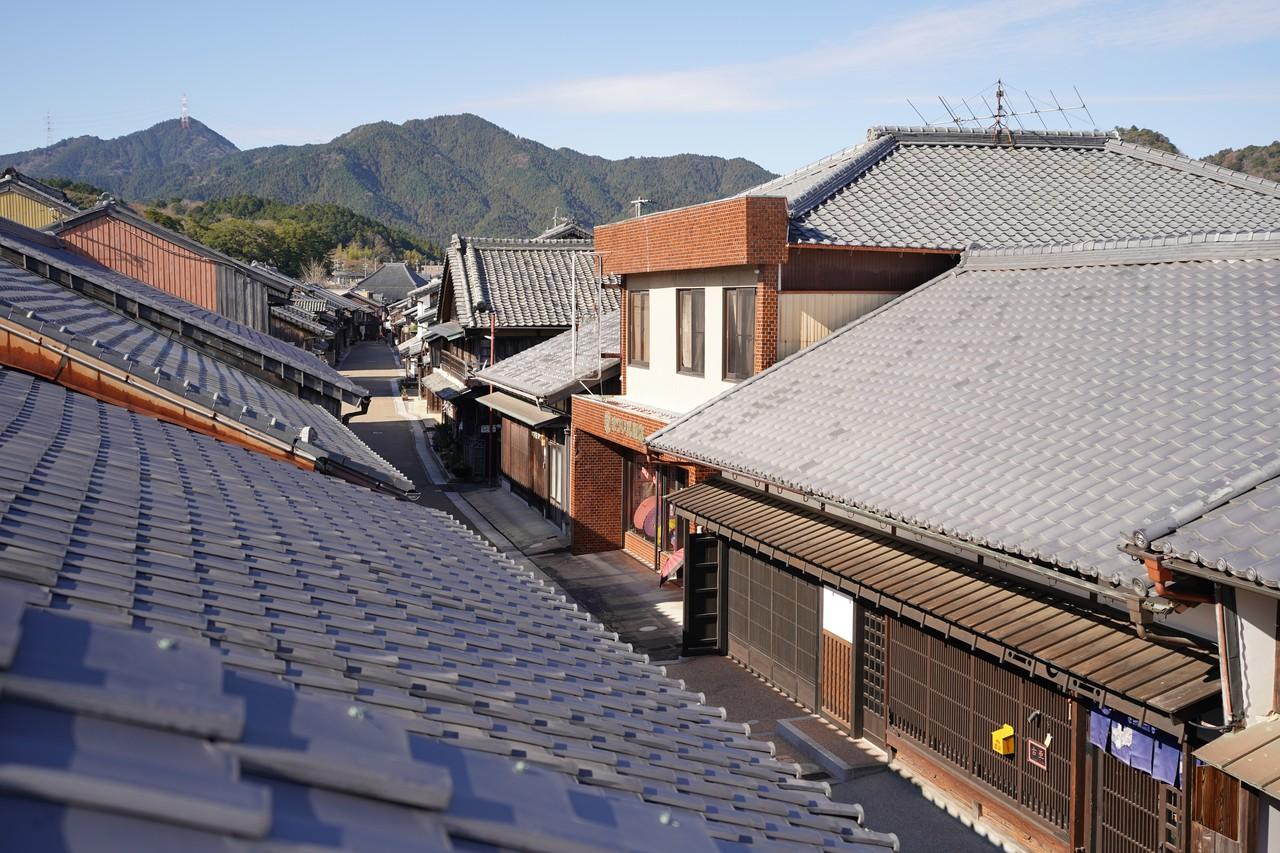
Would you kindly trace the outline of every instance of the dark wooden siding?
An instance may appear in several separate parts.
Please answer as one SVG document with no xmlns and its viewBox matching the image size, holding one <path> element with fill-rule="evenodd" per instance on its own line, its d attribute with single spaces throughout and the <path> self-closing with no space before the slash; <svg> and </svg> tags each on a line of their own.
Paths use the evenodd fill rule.
<svg viewBox="0 0 1280 853">
<path fill-rule="evenodd" d="M 906 291 L 953 267 L 958 261 L 958 255 L 949 254 L 867 250 L 825 249 L 791 247 L 788 263 L 783 265 L 781 287 L 782 291 Z"/>
<path fill-rule="evenodd" d="M 216 278 L 218 311 L 224 316 L 255 329 L 269 332 L 270 324 L 267 288 L 235 268 L 219 265 Z"/>
</svg>

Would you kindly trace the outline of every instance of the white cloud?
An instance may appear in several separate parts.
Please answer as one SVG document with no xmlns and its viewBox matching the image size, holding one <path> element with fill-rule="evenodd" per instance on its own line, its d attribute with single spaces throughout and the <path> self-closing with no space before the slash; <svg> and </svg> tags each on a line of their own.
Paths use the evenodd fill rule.
<svg viewBox="0 0 1280 853">
<path fill-rule="evenodd" d="M 965 55 L 991 64 L 994 77 L 1000 61 L 1015 58 L 1045 59 L 1067 57 L 1075 61 L 1099 62 L 1096 52 L 1191 45 L 1202 49 L 1254 42 L 1280 35 L 1280 4 L 1255 0 L 1232 2 L 1151 2 L 1124 6 L 1092 0 L 1048 0 L 1031 4 L 1022 0 L 984 0 L 974 3 L 936 7 L 848 33 L 843 39 L 774 60 L 653 73 L 581 78 L 533 86 L 511 96 L 474 103 L 471 108 L 522 107 L 573 113 L 644 113 L 750 112 L 774 109 L 795 103 L 788 93 L 836 75 L 848 81 L 850 73 L 916 67 Z"/>
</svg>

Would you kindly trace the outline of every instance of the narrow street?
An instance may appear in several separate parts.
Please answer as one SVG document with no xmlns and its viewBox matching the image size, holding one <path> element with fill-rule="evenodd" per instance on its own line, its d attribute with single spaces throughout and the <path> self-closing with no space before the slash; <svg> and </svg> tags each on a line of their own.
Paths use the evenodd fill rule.
<svg viewBox="0 0 1280 853">
<path fill-rule="evenodd" d="M 349 426 L 362 440 L 413 481 L 421 495 L 418 501 L 420 505 L 447 512 L 472 529 L 477 528 L 444 493 L 453 486 L 433 483 L 415 447 L 417 440 L 430 441 L 426 430 L 403 418 L 398 409 L 400 403 L 396 389 L 396 380 L 402 375 L 399 360 L 392 348 L 380 342 L 363 342 L 356 345 L 347 353 L 339 367 L 342 373 L 365 386 L 373 394 L 368 412 L 351 418 Z"/>
<path fill-rule="evenodd" d="M 690 690 L 703 692 L 709 705 L 725 708 L 728 720 L 748 723 L 754 735 L 775 742 L 778 758 L 808 765 L 808 758 L 777 734 L 781 721 L 812 717 L 811 713 L 726 656 L 677 660 L 680 627 L 670 619 L 680 609 L 680 594 L 670 588 L 658 592 L 649 571 L 636 569 L 622 553 L 574 556 L 545 538 L 549 529 L 506 490 L 453 484 L 438 470 L 433 479 L 426 466 L 435 464 L 430 452 L 416 446 L 430 436 L 413 420 L 394 388 L 401 371 L 396 353 L 380 341 L 356 344 L 340 365 L 341 371 L 373 392 L 368 413 L 352 418 L 349 425 L 364 441 L 411 479 L 420 490 L 419 504 L 449 513 L 514 559 L 537 568 L 586 609 L 638 649 L 665 664 L 669 675 L 685 680 Z M 872 829 L 898 833 L 904 851 L 944 850 L 948 853 L 988 853 L 1000 849 L 955 816 L 931 802 L 919 787 L 883 763 L 844 782 L 832 783 L 833 800 L 864 805 Z"/>
</svg>

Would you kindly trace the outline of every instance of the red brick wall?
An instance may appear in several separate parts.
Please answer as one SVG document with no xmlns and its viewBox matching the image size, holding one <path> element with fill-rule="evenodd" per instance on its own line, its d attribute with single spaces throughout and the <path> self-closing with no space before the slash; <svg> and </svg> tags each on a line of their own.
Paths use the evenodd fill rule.
<svg viewBox="0 0 1280 853">
<path fill-rule="evenodd" d="M 605 417 L 606 413 L 616 418 L 638 423 L 646 436 L 665 426 L 663 422 L 644 417 L 601 402 L 578 396 L 573 398 L 572 413 L 572 422 L 575 430 L 582 430 L 611 442 L 639 452 L 646 451 L 643 442 L 621 434 L 607 432 L 605 428 Z"/>
<path fill-rule="evenodd" d="M 754 371 L 759 372 L 771 366 L 777 359 L 777 348 L 779 311 L 777 286 L 778 280 L 778 265 L 761 265 L 757 279 L 755 307 L 756 311 L 754 352 Z"/>
<path fill-rule="evenodd" d="M 595 249 L 602 255 L 604 271 L 608 274 L 694 269 L 751 264 L 776 264 L 784 262 L 787 256 L 788 215 L 784 197 L 762 197 L 733 198 L 654 214 L 597 227 L 595 231 Z"/>
<path fill-rule="evenodd" d="M 617 550 L 623 546 L 623 533 L 621 522 L 623 460 L 617 449 L 588 432 L 575 428 L 572 432 L 571 487 L 571 513 L 573 524 L 573 553 L 580 554 Z"/>
</svg>

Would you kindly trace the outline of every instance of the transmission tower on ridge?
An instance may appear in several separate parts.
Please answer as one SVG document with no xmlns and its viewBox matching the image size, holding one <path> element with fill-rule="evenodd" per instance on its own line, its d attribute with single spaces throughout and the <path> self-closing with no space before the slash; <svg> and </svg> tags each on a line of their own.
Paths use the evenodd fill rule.
<svg viewBox="0 0 1280 853">
<path fill-rule="evenodd" d="M 50 147 L 53 143 L 53 137 L 54 133 L 53 128 L 53 119 L 51 111 L 46 111 L 46 145 Z"/>
<path fill-rule="evenodd" d="M 183 129 L 189 129 L 189 124 L 188 101 L 186 94 L 184 93 L 181 99 L 180 126 Z"/>
</svg>

